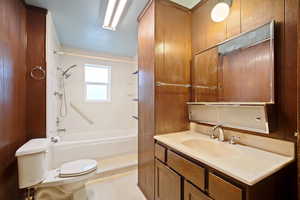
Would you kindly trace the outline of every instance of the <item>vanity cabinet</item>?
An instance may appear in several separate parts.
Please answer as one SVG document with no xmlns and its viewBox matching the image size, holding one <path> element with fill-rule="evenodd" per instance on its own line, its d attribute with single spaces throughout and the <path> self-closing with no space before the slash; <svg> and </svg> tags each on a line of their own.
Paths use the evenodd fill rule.
<svg viewBox="0 0 300 200">
<path fill-rule="evenodd" d="M 172 148 L 158 142 L 155 145 L 159 152 L 164 152 L 164 156 L 165 164 L 162 161 L 161 153 L 156 153 L 155 164 L 155 200 L 267 200 L 273 200 L 292 199 L 292 189 L 288 186 L 285 183 L 290 181 L 292 176 L 291 171 L 289 166 L 253 185 L 248 185 L 215 169 L 188 156 L 179 152 Z"/>
</svg>

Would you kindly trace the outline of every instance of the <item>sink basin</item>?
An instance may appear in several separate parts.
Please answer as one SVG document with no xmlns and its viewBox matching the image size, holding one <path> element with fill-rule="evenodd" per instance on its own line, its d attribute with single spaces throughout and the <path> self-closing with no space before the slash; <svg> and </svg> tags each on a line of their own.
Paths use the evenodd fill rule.
<svg viewBox="0 0 300 200">
<path fill-rule="evenodd" d="M 207 154 L 214 157 L 224 157 L 236 155 L 238 152 L 238 151 L 232 148 L 229 148 L 228 146 L 221 143 L 216 142 L 212 141 L 197 139 L 190 139 L 192 140 L 187 140 L 182 142 L 183 145 L 193 150 Z"/>
</svg>

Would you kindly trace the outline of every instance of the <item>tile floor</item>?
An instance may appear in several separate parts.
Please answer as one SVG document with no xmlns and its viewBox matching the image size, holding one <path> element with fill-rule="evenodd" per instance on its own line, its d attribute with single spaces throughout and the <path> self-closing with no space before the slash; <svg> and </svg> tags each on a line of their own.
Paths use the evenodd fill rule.
<svg viewBox="0 0 300 200">
<path fill-rule="evenodd" d="M 114 175 L 107 177 L 94 180 L 87 183 L 85 191 L 88 200 L 147 200 L 137 186 L 137 170 L 135 169 L 130 171 L 119 174 Z M 76 200 L 84 200 L 81 198 L 76 198 Z"/>
</svg>

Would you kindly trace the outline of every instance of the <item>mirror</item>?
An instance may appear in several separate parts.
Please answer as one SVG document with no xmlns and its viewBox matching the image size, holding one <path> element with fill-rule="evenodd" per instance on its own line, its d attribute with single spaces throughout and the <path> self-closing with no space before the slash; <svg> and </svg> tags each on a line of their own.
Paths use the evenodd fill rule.
<svg viewBox="0 0 300 200">
<path fill-rule="evenodd" d="M 196 55 L 193 62 L 192 73 L 192 101 L 197 102 L 255 102 L 274 103 L 274 21 L 271 22 L 246 33 L 240 35 L 225 41 L 215 46 Z"/>
</svg>

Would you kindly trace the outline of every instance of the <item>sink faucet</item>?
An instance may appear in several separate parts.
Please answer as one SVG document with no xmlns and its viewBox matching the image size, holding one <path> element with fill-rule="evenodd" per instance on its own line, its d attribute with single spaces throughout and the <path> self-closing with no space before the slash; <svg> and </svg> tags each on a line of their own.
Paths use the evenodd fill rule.
<svg viewBox="0 0 300 200">
<path fill-rule="evenodd" d="M 218 140 L 222 142 L 225 140 L 224 137 L 224 133 L 222 127 L 222 126 L 223 125 L 219 124 L 217 125 L 212 128 L 211 134 L 211 138 L 214 139 L 217 137 L 214 135 L 215 130 L 217 130 L 218 128 L 219 132 Z"/>
</svg>

